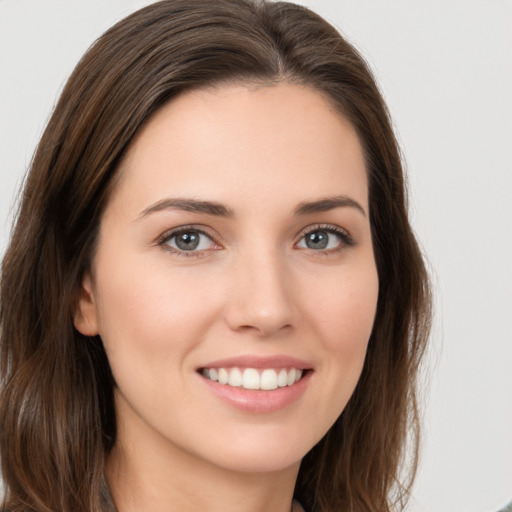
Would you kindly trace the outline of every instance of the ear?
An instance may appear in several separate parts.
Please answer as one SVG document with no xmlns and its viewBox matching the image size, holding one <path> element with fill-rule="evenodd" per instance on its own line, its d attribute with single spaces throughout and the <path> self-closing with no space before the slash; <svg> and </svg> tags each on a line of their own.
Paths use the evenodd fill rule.
<svg viewBox="0 0 512 512">
<path fill-rule="evenodd" d="M 93 290 L 91 277 L 89 273 L 86 273 L 83 278 L 79 293 L 77 304 L 73 317 L 73 322 L 76 329 L 82 334 L 86 336 L 94 336 L 99 334 L 99 327 L 97 307 Z"/>
</svg>

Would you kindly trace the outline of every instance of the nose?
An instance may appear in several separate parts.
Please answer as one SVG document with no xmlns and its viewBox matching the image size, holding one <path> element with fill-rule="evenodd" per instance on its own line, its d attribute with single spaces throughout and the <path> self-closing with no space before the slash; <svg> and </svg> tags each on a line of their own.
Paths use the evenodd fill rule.
<svg viewBox="0 0 512 512">
<path fill-rule="evenodd" d="M 227 303 L 225 309 L 225 321 L 231 329 L 238 332 L 251 332 L 261 337 L 267 337 L 291 328 L 296 317 L 292 286 L 292 279 L 287 271 L 286 266 L 277 253 L 270 251 L 261 251 L 246 258 L 239 258 L 231 277 Z"/>
</svg>

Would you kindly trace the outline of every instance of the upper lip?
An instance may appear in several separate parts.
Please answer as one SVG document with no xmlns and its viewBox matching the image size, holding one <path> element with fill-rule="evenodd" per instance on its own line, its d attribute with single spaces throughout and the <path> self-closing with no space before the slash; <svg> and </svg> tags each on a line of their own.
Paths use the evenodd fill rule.
<svg viewBox="0 0 512 512">
<path fill-rule="evenodd" d="M 312 369 L 312 364 L 305 360 L 285 355 L 267 356 L 248 355 L 250 354 L 234 357 L 216 360 L 203 365 L 199 368 L 227 368 L 236 367 L 261 369 L 266 368 L 293 368 L 305 370 L 308 369 Z"/>
</svg>

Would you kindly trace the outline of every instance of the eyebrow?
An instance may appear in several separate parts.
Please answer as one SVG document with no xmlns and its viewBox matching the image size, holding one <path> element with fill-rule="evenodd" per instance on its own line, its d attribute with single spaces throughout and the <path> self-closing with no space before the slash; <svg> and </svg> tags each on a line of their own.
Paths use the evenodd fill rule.
<svg viewBox="0 0 512 512">
<path fill-rule="evenodd" d="M 353 208 L 360 212 L 363 216 L 367 216 L 365 211 L 361 204 L 349 197 L 344 195 L 336 196 L 322 198 L 322 199 L 310 202 L 304 202 L 299 204 L 295 210 L 295 215 L 299 216 L 328 211 L 340 207 L 348 207 Z"/>
<path fill-rule="evenodd" d="M 226 217 L 233 217 L 234 213 L 232 210 L 221 204 L 216 202 L 190 199 L 176 198 L 167 198 L 150 205 L 149 207 L 142 211 L 138 218 L 138 220 L 150 214 L 164 210 L 173 209 L 181 210 L 196 213 L 201 213 L 215 216 Z"/>
<path fill-rule="evenodd" d="M 228 218 L 234 217 L 234 211 L 218 202 L 180 198 L 166 198 L 151 205 L 142 211 L 137 220 L 159 211 L 173 209 L 195 213 L 199 213 Z M 300 216 L 329 211 L 337 208 L 344 207 L 354 208 L 366 217 L 366 213 L 363 207 L 355 200 L 347 196 L 342 195 L 338 196 L 328 197 L 313 201 L 300 203 L 294 210 L 294 215 Z"/>
</svg>

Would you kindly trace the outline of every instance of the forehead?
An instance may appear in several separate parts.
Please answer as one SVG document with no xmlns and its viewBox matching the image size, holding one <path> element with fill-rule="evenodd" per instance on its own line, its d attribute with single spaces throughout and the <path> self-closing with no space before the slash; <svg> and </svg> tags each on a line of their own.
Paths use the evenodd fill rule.
<svg viewBox="0 0 512 512">
<path fill-rule="evenodd" d="M 304 195 L 321 196 L 348 193 L 367 206 L 367 184 L 364 157 L 356 132 L 348 121 L 336 111 L 324 95 L 307 87 L 284 84 L 260 87 L 229 85 L 187 92 L 162 107 L 147 123 L 132 142 L 120 170 L 120 178 L 113 196 L 122 196 L 144 207 L 144 203 L 155 201 L 165 195 L 210 198 L 229 203 L 238 201 L 242 204 L 245 196 L 260 194 L 265 198 L 279 197 L 281 203 L 307 199 Z"/>
</svg>

